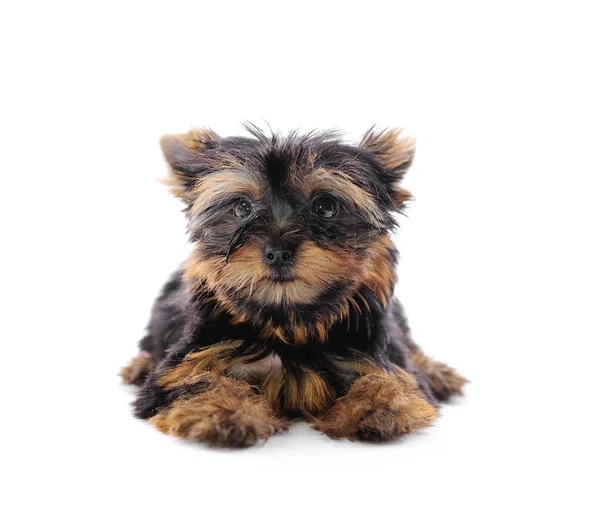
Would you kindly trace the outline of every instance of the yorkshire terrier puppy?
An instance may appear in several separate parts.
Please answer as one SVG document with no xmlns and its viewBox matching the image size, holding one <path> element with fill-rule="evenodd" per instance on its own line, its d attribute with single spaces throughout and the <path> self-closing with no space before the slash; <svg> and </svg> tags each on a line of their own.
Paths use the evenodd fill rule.
<svg viewBox="0 0 600 523">
<path fill-rule="evenodd" d="M 396 224 L 395 216 L 412 196 L 400 184 L 414 157 L 414 141 L 396 130 L 368 131 L 358 145 L 347 144 L 331 132 L 269 136 L 253 126 L 246 127 L 252 137 L 221 137 L 206 129 L 162 138 L 161 145 L 171 171 L 168 180 L 173 193 L 185 203 L 189 234 L 194 247 L 191 256 L 166 284 L 155 303 L 145 337 L 140 342 L 141 353 L 120 373 L 126 383 L 141 385 L 134 403 L 135 416 L 147 420 L 164 433 L 217 446 L 246 447 L 286 429 L 294 418 L 301 417 L 332 438 L 386 442 L 433 424 L 440 402 L 460 392 L 466 380 L 453 369 L 426 356 L 413 341 L 401 305 L 394 295 L 397 252 L 389 236 Z"/>
</svg>

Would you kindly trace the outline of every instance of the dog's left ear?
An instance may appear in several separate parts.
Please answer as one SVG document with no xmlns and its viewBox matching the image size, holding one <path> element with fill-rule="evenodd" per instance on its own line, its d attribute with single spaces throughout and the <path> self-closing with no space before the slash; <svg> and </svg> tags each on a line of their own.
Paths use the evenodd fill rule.
<svg viewBox="0 0 600 523">
<path fill-rule="evenodd" d="M 413 161 L 415 153 L 416 141 L 413 137 L 401 137 L 402 129 L 391 129 L 380 131 L 375 131 L 372 127 L 364 135 L 359 145 L 371 152 L 390 177 L 388 181 L 391 185 L 391 193 L 392 197 L 397 204 L 401 205 L 407 201 L 413 199 L 411 193 L 402 187 L 400 184 Z"/>
<path fill-rule="evenodd" d="M 170 168 L 169 176 L 164 182 L 171 187 L 172 194 L 187 202 L 189 194 L 194 185 L 207 169 L 205 158 L 207 150 L 216 146 L 219 139 L 218 135 L 209 129 L 193 129 L 189 132 L 184 134 L 166 135 L 161 138 L 160 143 L 164 156 Z"/>
</svg>

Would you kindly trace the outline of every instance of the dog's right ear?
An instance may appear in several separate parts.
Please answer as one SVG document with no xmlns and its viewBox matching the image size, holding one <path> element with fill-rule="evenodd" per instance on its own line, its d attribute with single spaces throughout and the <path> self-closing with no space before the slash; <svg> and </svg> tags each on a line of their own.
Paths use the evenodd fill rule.
<svg viewBox="0 0 600 523">
<path fill-rule="evenodd" d="M 216 146 L 219 139 L 218 135 L 209 129 L 193 129 L 189 132 L 184 134 L 166 135 L 161 138 L 160 143 L 164 156 L 169 166 L 169 176 L 164 182 L 171 187 L 171 192 L 176 196 L 185 201 L 189 201 L 189 194 L 195 183 L 200 178 L 207 168 L 204 158 L 207 150 Z"/>
<path fill-rule="evenodd" d="M 415 138 L 401 136 L 402 129 L 397 128 L 378 131 L 371 127 L 361 140 L 360 145 L 369 151 L 387 172 L 389 176 L 390 192 L 392 198 L 397 204 L 401 206 L 407 201 L 412 199 L 411 193 L 402 187 L 401 183 L 414 158 L 416 142 Z"/>
</svg>

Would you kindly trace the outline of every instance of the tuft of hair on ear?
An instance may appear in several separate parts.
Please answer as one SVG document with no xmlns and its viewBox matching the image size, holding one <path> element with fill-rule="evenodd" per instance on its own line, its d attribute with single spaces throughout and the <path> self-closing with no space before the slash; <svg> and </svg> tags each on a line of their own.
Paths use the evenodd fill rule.
<svg viewBox="0 0 600 523">
<path fill-rule="evenodd" d="M 412 164 L 414 158 L 416 146 L 416 138 L 408 136 L 401 136 L 403 129 L 399 128 L 385 129 L 379 131 L 372 127 L 364 135 L 359 145 L 369 151 L 383 168 L 391 175 L 391 191 L 392 197 L 397 204 L 402 206 L 408 201 L 413 199 L 412 193 L 400 186 L 404 176 Z"/>
<path fill-rule="evenodd" d="M 194 128 L 187 133 L 181 134 L 165 135 L 160 140 L 160 145 L 164 156 L 169 166 L 169 176 L 162 181 L 170 187 L 171 193 L 184 201 L 188 200 L 189 192 L 200 176 L 206 168 L 203 158 L 207 149 L 214 146 L 219 139 L 218 135 L 209 129 L 201 128 Z"/>
</svg>

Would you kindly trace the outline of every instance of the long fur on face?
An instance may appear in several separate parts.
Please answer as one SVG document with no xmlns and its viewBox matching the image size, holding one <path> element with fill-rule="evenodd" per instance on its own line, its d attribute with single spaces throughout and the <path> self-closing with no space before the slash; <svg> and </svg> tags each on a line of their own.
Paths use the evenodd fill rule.
<svg viewBox="0 0 600 523">
<path fill-rule="evenodd" d="M 251 322 L 267 336 L 274 336 L 288 343 L 302 343 L 314 337 L 323 342 L 331 325 L 347 318 L 351 309 L 360 310 L 357 298 L 365 287 L 386 301 L 391 294 L 394 283 L 395 250 L 388 238 L 389 231 L 395 224 L 393 213 L 401 210 L 410 193 L 398 186 L 412 158 L 413 140 L 399 138 L 399 132 L 377 133 L 369 131 L 359 146 L 348 145 L 334 132 L 293 133 L 286 137 L 265 134 L 256 127 L 248 126 L 251 137 L 221 138 L 211 131 L 196 130 L 184 135 L 165 137 L 161 143 L 171 169 L 169 182 L 175 194 L 186 202 L 190 236 L 197 246 L 187 264 L 185 277 L 197 291 L 213 293 L 224 310 L 238 323 Z M 293 266 L 275 272 L 264 263 L 264 248 L 273 243 L 294 252 Z M 320 195 L 332 198 L 338 203 L 335 216 L 325 219 L 311 212 L 311 205 Z M 242 199 L 250 203 L 253 212 L 245 219 L 237 219 L 232 209 Z"/>
</svg>

